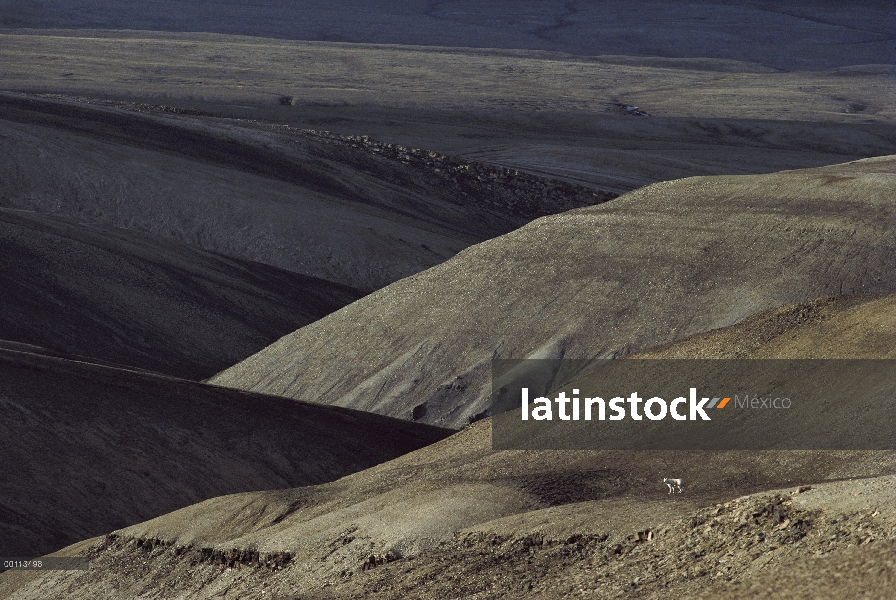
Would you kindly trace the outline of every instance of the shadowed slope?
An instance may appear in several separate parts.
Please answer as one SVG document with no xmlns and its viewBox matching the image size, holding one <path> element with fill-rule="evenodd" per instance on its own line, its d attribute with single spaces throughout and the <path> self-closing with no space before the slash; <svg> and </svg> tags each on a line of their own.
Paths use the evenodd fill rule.
<svg viewBox="0 0 896 600">
<path fill-rule="evenodd" d="M 423 3 L 364 0 L 306 0 L 299 5 L 267 0 L 249 3 L 221 0 L 211 4 L 194 1 L 160 1 L 135 5 L 107 0 L 93 0 L 73 5 L 61 0 L 45 0 L 40 2 L 0 1 L 0 25 L 5 27 L 139 29 L 193 32 L 206 31 L 275 38 L 398 44 L 557 50 L 581 55 L 626 54 L 631 56 L 710 57 L 757 61 L 780 68 L 823 68 L 840 65 L 893 62 L 892 30 L 896 27 L 896 16 L 888 2 L 867 0 L 858 5 L 816 0 L 783 3 L 764 0 L 745 2 L 710 0 L 702 2 L 643 0 L 635 5 L 607 0 L 585 2 L 557 0 L 475 2 L 471 0 L 457 0 Z"/>
<path fill-rule="evenodd" d="M 828 167 L 752 176 L 698 177 L 650 185 L 602 205 L 543 218 L 505 236 L 469 248 L 450 261 L 371 294 L 342 311 L 295 332 L 212 379 L 219 384 L 458 426 L 489 408 L 488 370 L 492 358 L 584 358 L 618 356 L 735 323 L 762 309 L 831 294 L 888 291 L 896 287 L 892 264 L 896 223 L 894 157 L 884 157 Z"/>
<path fill-rule="evenodd" d="M 198 598 L 261 598 L 260 591 L 287 596 L 298 591 L 326 598 L 355 597 L 365 592 L 388 598 L 448 597 L 481 593 L 486 598 L 536 594 L 545 598 L 568 598 L 570 581 L 602 598 L 640 576 L 648 598 L 662 597 L 673 584 L 691 594 L 731 578 L 700 579 L 718 568 L 737 578 L 754 577 L 765 564 L 777 565 L 806 557 L 817 549 L 843 551 L 858 526 L 880 536 L 896 526 L 892 500 L 893 476 L 874 477 L 896 472 L 896 456 L 891 452 L 746 451 L 713 452 L 491 451 L 491 419 L 486 419 L 440 442 L 330 484 L 299 489 L 233 495 L 210 500 L 69 549 L 69 553 L 90 554 L 94 568 L 90 573 L 8 575 L 1 579 L 10 590 L 25 586 L 10 598 L 39 598 L 39 591 L 60 590 L 76 582 L 89 594 L 103 594 L 114 581 L 124 595 L 158 598 L 189 587 Z M 770 309 L 739 324 L 667 347 L 668 356 L 706 356 L 702 346 L 714 347 L 716 337 L 741 348 L 762 339 L 763 356 L 773 358 L 849 358 L 889 353 L 896 330 L 896 295 L 876 299 L 840 298 Z M 824 484 L 784 504 L 767 494 L 712 507 L 746 493 L 788 485 L 785 496 L 801 484 L 868 476 L 858 496 L 850 482 Z M 687 481 L 687 493 L 669 498 L 659 480 L 671 473 Z M 641 547 L 630 535 L 649 529 L 658 533 L 661 545 Z M 851 346 L 815 345 L 820 338 L 833 341 L 852 336 Z M 775 339 L 790 339 L 795 346 L 775 350 Z M 866 325 L 865 334 L 854 331 L 859 314 Z M 861 523 L 836 525 L 845 514 Z M 802 550 L 791 545 L 809 532 Z M 743 514 L 757 514 L 756 522 L 744 521 Z M 674 549 L 686 546 L 695 556 Z"/>
<path fill-rule="evenodd" d="M 808 72 L 804 61 L 775 52 L 775 57 L 797 70 L 779 71 L 750 62 L 704 58 L 678 59 L 626 56 L 630 43 L 615 44 L 610 56 L 575 56 L 551 52 L 289 41 L 213 34 L 134 31 L 17 31 L 0 34 L 0 61 L 9 66 L 0 75 L 0 89 L 85 96 L 99 102 L 166 104 L 183 113 L 206 113 L 235 118 L 230 125 L 256 121 L 365 136 L 579 183 L 607 191 L 624 192 L 654 182 L 695 175 L 746 174 L 819 166 L 896 153 L 892 87 L 896 65 L 876 64 Z M 213 210 L 240 220 L 239 185 L 220 174 L 210 177 L 220 201 Z M 251 231 L 240 231 L 236 245 L 278 260 L 307 263 Z M 421 242 L 444 256 L 440 248 L 405 231 L 397 248 L 379 246 L 377 253 L 409 261 Z M 143 174 L 162 194 L 132 191 L 126 181 L 106 189 L 105 194 L 155 196 L 176 193 L 177 187 Z M 56 174 L 73 188 L 103 186 L 93 176 L 80 180 Z M 358 190 L 359 197 L 376 199 L 384 193 L 368 193 L 379 180 L 375 177 Z M 328 237 L 295 225 L 320 247 Z M 41 158 L 19 148 L 27 166 Z M 276 205 L 303 205 L 290 196 Z M 260 195 L 273 199 L 281 194 L 267 189 Z M 207 181 L 192 196 L 207 195 Z M 702 18 L 690 25 L 713 28 Z M 701 10 L 709 21 L 722 15 Z M 853 20 L 860 11 L 840 11 Z M 93 203 L 86 191 L 78 202 Z M 434 187 L 433 199 L 447 192 Z M 640 11 L 624 10 L 626 20 Z M 388 230 L 381 222 L 374 228 L 381 233 Z M 812 43 L 813 56 L 818 57 L 819 45 Z M 18 143 L 20 135 L 2 132 Z M 774 18 L 774 11 L 765 11 L 762 18 Z M 834 44 L 839 57 L 846 46 Z"/>
<path fill-rule="evenodd" d="M 166 377 L 0 349 L 0 441 L 5 453 L 0 471 L 0 555 L 24 556 L 52 551 L 80 539 L 158 515 L 213 496 L 240 491 L 289 487 L 325 482 L 390 459 L 444 437 L 449 432 L 432 427 L 418 426 L 373 415 L 239 392 Z"/>
<path fill-rule="evenodd" d="M 342 140 L 279 126 L 243 126 L 195 116 L 158 114 L 12 95 L 0 95 L 0 153 L 9 156 L 0 166 L 0 205 L 68 216 L 83 221 L 142 231 L 227 255 L 252 260 L 369 291 L 443 261 L 469 245 L 507 232 L 538 216 L 608 200 L 613 194 L 491 167 L 453 161 L 435 153 L 372 143 L 368 139 Z"/>
<path fill-rule="evenodd" d="M 206 377 L 261 348 L 283 334 L 340 308 L 362 295 L 351 288 L 248 261 L 225 257 L 145 234 L 118 229 L 78 225 L 62 219 L 33 212 L 0 208 L 0 339 L 44 347 L 52 352 L 77 355 L 193 379 Z"/>
</svg>

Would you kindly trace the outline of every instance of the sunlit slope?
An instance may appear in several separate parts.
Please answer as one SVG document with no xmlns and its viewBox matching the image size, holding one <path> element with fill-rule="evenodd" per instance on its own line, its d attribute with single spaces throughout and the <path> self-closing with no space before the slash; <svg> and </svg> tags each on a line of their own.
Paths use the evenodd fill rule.
<svg viewBox="0 0 896 600">
<path fill-rule="evenodd" d="M 0 552 L 5 556 L 28 556 L 54 551 L 77 540 L 140 521 L 213 496 L 240 491 L 280 488 L 325 482 L 393 458 L 444 437 L 449 432 L 372 415 L 222 389 L 188 381 L 21 352 L 0 349 L 0 440 L 5 452 L 0 471 Z"/>
<path fill-rule="evenodd" d="M 225 257 L 150 235 L 109 227 L 80 225 L 64 219 L 34 212 L 0 208 L 0 339 L 44 347 L 52 353 L 80 356 L 195 379 L 207 377 L 236 360 L 246 357 L 295 327 L 307 324 L 355 300 L 362 294 L 348 287 L 245 260 Z"/>
<path fill-rule="evenodd" d="M 95 592 L 121 577 L 130 594 L 138 595 L 173 585 L 177 591 L 187 585 L 200 589 L 198 598 L 213 597 L 227 580 L 235 597 L 263 581 L 274 588 L 311 590 L 362 575 L 370 556 L 383 563 L 402 557 L 415 561 L 404 566 L 432 565 L 429 555 L 460 532 L 521 538 L 533 530 L 552 540 L 609 533 L 616 540 L 641 530 L 675 520 L 706 506 L 757 490 L 845 477 L 893 473 L 896 463 L 887 452 L 628 452 L 556 451 L 551 452 L 491 451 L 489 419 L 448 439 L 390 462 L 325 485 L 298 489 L 232 495 L 212 499 L 114 533 L 109 539 L 95 540 L 94 561 L 103 566 L 82 579 Z M 671 503 L 660 479 L 670 471 L 688 481 L 688 494 Z M 150 540 L 156 559 L 140 579 L 126 574 L 150 552 L 134 543 L 138 540 Z M 258 566 L 259 562 L 285 562 L 282 572 Z M 47 580 L 73 581 L 77 575 L 49 576 Z M 238 567 L 233 574 L 224 574 L 227 565 Z"/>
<path fill-rule="evenodd" d="M 543 218 L 509 234 L 469 248 L 450 261 L 371 294 L 338 313 L 293 333 L 213 379 L 219 384 L 457 426 L 488 408 L 490 361 L 494 358 L 583 358 L 617 356 L 733 324 L 762 309 L 826 295 L 886 291 L 896 287 L 891 264 L 896 249 L 895 158 L 885 157 L 822 168 L 752 176 L 700 177 L 655 184 L 629 193 L 607 204 Z"/>
<path fill-rule="evenodd" d="M 443 156 L 403 148 L 371 146 L 367 141 L 348 142 L 277 126 L 224 123 L 196 115 L 148 114 L 133 110 L 13 95 L 0 95 L 0 198 L 0 205 L 68 216 L 83 222 L 103 224 L 149 233 L 205 249 L 274 266 L 369 291 L 443 261 L 469 245 L 508 232 L 536 217 L 606 200 L 610 195 L 491 168 L 452 163 Z"/>
<path fill-rule="evenodd" d="M 664 347 L 652 348 L 637 355 L 641 358 L 684 358 L 717 359 L 747 358 L 751 359 L 784 358 L 812 359 L 819 358 L 862 358 L 873 359 L 896 358 L 896 298 L 887 295 L 882 297 L 832 297 L 816 299 L 806 303 L 776 307 L 752 316 L 733 326 L 699 335 Z"/>
<path fill-rule="evenodd" d="M 329 484 L 299 489 L 233 495 L 216 498 L 122 530 L 74 549 L 83 553 L 90 545 L 94 569 L 88 574 L 64 573 L 35 576 L 34 583 L 8 576 L 2 580 L 9 590 L 24 586 L 14 598 L 38 598 L 39 591 L 63 589 L 77 580 L 87 598 L 118 584 L 129 595 L 152 594 L 156 590 L 194 590 L 197 597 L 243 597 L 265 586 L 272 593 L 328 588 L 327 597 L 349 597 L 366 588 L 386 597 L 449 595 L 451 588 L 488 589 L 487 581 L 509 580 L 484 597 L 496 597 L 530 579 L 540 583 L 542 598 L 565 597 L 556 587 L 570 581 L 593 587 L 595 573 L 585 569 L 595 561 L 612 582 L 613 570 L 622 570 L 620 585 L 653 569 L 677 585 L 700 583 L 688 569 L 695 563 L 718 565 L 716 553 L 743 552 L 750 558 L 729 561 L 736 576 L 753 576 L 769 559 L 787 561 L 805 556 L 803 550 L 792 546 L 751 567 L 752 559 L 775 546 L 746 548 L 757 532 L 750 528 L 734 531 L 740 511 L 769 503 L 760 496 L 717 512 L 712 506 L 758 490 L 851 478 L 885 476 L 863 483 L 858 497 L 848 482 L 826 484 L 794 501 L 794 510 L 826 511 L 826 520 L 812 517 L 826 551 L 842 550 L 850 538 L 844 533 L 832 544 L 828 528 L 852 528 L 850 524 L 835 527 L 830 521 L 848 514 L 865 520 L 875 507 L 883 513 L 875 530 L 896 522 L 890 499 L 896 460 L 891 452 L 742 451 L 722 452 L 491 451 L 491 419 L 486 419 L 442 441 Z M 674 357 L 707 357 L 719 338 L 736 347 L 765 348 L 766 358 L 799 358 L 807 355 L 774 346 L 774 339 L 823 342 L 808 355 L 818 358 L 882 357 L 890 351 L 883 338 L 896 335 L 896 295 L 870 299 L 840 297 L 769 309 L 749 317 L 743 323 L 671 345 L 663 351 Z M 648 528 L 660 533 L 661 547 L 626 556 L 636 544 L 628 536 Z M 670 565 L 654 557 L 684 543 L 706 548 L 705 557 L 670 559 Z M 672 474 L 686 481 L 686 493 L 669 498 L 660 480 Z M 686 525 L 692 519 L 701 524 L 722 513 L 710 529 Z M 827 343 L 851 337 L 854 342 L 841 348 Z M 365 573 L 371 556 L 382 563 Z M 603 565 L 605 555 L 624 562 Z M 864 333 L 856 331 L 857 318 L 866 324 Z M 767 528 L 782 531 L 780 518 Z M 650 351 L 636 357 L 656 356 Z"/>
<path fill-rule="evenodd" d="M 746 384 L 752 389 L 780 389 L 782 377 L 793 394 L 812 402 L 813 409 L 791 417 L 787 411 L 767 420 L 745 418 L 727 430 L 728 444 L 718 442 L 717 435 L 696 430 L 672 433 L 662 427 L 647 432 L 634 421 L 625 421 L 601 438 L 602 447 L 622 449 L 633 448 L 719 447 L 752 448 L 887 448 L 892 438 L 887 428 L 879 425 L 890 422 L 892 407 L 886 402 L 870 403 L 858 410 L 851 404 L 829 400 L 849 393 L 849 386 L 841 385 L 841 376 L 857 386 L 856 365 L 843 371 L 828 361 L 804 361 L 786 368 L 787 360 L 778 371 L 765 363 L 749 373 L 733 366 L 722 378 L 739 393 Z M 884 359 L 896 357 L 896 295 L 835 296 L 771 308 L 751 316 L 737 324 L 637 353 L 626 358 L 649 359 Z M 494 417 L 500 420 L 494 426 L 503 448 L 589 447 L 587 440 L 595 430 L 587 425 L 579 429 L 547 428 L 518 432 L 512 425 L 519 417 L 518 409 Z M 685 390 L 696 381 L 707 380 L 697 374 L 704 369 L 717 375 L 725 367 L 705 362 L 684 367 L 678 360 L 657 361 L 650 365 L 651 376 L 666 390 Z M 570 396 L 574 390 L 601 390 L 620 373 L 632 374 L 627 360 L 617 360 L 580 374 L 562 388 Z M 876 381 L 873 393 L 882 399 L 896 394 L 885 363 L 875 373 L 866 372 L 865 382 Z M 795 443 L 769 431 L 768 427 L 779 427 L 791 432 L 813 432 Z M 862 436 L 851 435 L 853 431 L 864 431 Z"/>
</svg>

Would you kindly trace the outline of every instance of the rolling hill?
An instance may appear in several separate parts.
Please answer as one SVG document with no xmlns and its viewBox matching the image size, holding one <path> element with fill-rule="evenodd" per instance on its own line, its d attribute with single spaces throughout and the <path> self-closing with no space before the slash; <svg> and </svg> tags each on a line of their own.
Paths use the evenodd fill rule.
<svg viewBox="0 0 896 600">
<path fill-rule="evenodd" d="M 877 548 L 849 549 L 891 535 L 896 523 L 892 500 L 896 459 L 892 452 L 742 451 L 720 452 L 492 451 L 490 419 L 484 419 L 443 441 L 331 483 L 291 490 L 237 494 L 216 498 L 72 547 L 60 554 L 90 556 L 91 572 L 9 573 L 0 578 L 2 597 L 28 599 L 78 586 L 74 598 L 111 594 L 154 597 L 189 591 L 196 598 L 298 597 L 351 598 L 366 593 L 388 598 L 470 595 L 557 598 L 576 593 L 614 598 L 631 594 L 634 579 L 642 597 L 657 598 L 671 594 L 736 594 L 745 586 L 761 597 L 759 583 L 787 564 L 821 576 L 832 561 L 847 560 L 879 569 L 863 584 L 878 590 L 889 575 Z M 708 356 L 721 341 L 772 358 L 843 358 L 891 353 L 896 296 L 873 298 L 837 297 L 768 309 L 733 325 L 665 347 L 664 357 Z M 660 480 L 673 473 L 686 481 L 686 493 L 669 498 Z M 793 575 L 773 587 L 785 596 L 790 586 L 809 586 L 812 578 Z M 834 341 L 849 336 L 851 345 L 818 344 L 819 339 Z M 855 332 L 858 317 L 867 316 L 862 332 Z M 656 357 L 655 351 L 634 357 Z"/>
<path fill-rule="evenodd" d="M 368 291 L 438 263 L 469 245 L 511 230 L 538 216 L 607 200 L 614 194 L 413 149 L 364 139 L 348 139 L 280 126 L 241 124 L 163 111 L 153 112 L 18 95 L 1 95 L 0 153 L 9 157 L 0 167 L 0 205 L 60 215 L 80 221 L 144 232 L 222 254 L 250 260 Z"/>
<path fill-rule="evenodd" d="M 828 295 L 886 292 L 896 287 L 890 263 L 894 250 L 894 157 L 883 157 L 827 167 L 750 176 L 696 177 L 647 186 L 604 204 L 539 219 L 511 233 L 470 248 L 445 263 L 381 289 L 333 315 L 301 329 L 211 379 L 218 384 L 458 427 L 489 410 L 489 362 L 494 358 L 584 358 L 621 356 L 738 322 L 762 309 Z"/>
<path fill-rule="evenodd" d="M 492 410 L 491 360 L 503 358 L 619 359 L 568 384 L 588 389 L 645 359 L 893 358 L 896 354 L 896 103 L 896 11 L 891 0 L 839 3 L 823 0 L 642 0 L 525 0 L 398 2 L 392 0 L 114 1 L 0 0 L 0 557 L 51 554 L 89 558 L 87 570 L 0 570 L 0 600 L 212 600 L 684 598 L 889 598 L 896 578 L 896 453 L 888 449 L 891 402 L 844 403 L 830 365 L 779 361 L 808 381 L 798 389 L 824 410 L 723 414 L 738 451 L 623 449 L 716 447 L 716 429 L 642 428 L 635 421 L 597 432 L 612 450 L 542 450 L 574 439 L 568 430 L 527 430 L 516 447 L 499 443 L 513 414 Z M 796 382 L 788 375 L 756 376 L 746 382 L 762 389 Z M 868 376 L 874 394 L 892 396 L 896 385 Z M 653 361 L 680 385 L 679 361 Z M 788 451 L 805 431 L 824 442 Z M 682 478 L 683 493 L 667 494 L 667 477 Z M 888 362 L 864 361 L 878 375 Z"/>
<path fill-rule="evenodd" d="M 80 357 L 200 380 L 269 344 L 284 334 L 342 307 L 363 295 L 355 289 L 265 265 L 215 254 L 142 233 L 109 227 L 82 225 L 61 217 L 0 207 L 0 339 L 44 348 L 51 354 Z"/>
<path fill-rule="evenodd" d="M 3 348 L 0 352 L 0 441 L 4 448 L 4 460 L 0 469 L 0 555 L 23 556 L 46 553 L 84 538 L 141 521 L 214 496 L 241 491 L 292 487 L 330 481 L 441 439 L 451 432 L 353 411 L 333 409 L 266 396 L 242 393 L 169 377 Z"/>
<path fill-rule="evenodd" d="M 741 10 L 725 2 L 675 33 L 667 21 L 648 18 L 643 31 L 626 33 L 627 41 L 597 55 L 539 50 L 433 46 L 360 43 L 350 35 L 343 41 L 300 41 L 206 33 L 81 29 L 55 30 L 17 28 L 0 31 L 0 60 L 8 66 L 0 75 L 0 89 L 76 97 L 83 102 L 165 106 L 185 116 L 199 112 L 228 118 L 233 128 L 256 122 L 360 136 L 582 184 L 604 191 L 623 192 L 654 182 L 696 175 L 745 174 L 813 167 L 896 153 L 896 132 L 891 100 L 894 66 L 885 52 L 862 57 L 879 34 L 856 26 L 857 18 L 867 27 L 870 13 L 882 24 L 893 18 L 864 2 L 865 19 L 855 11 L 833 10 L 830 4 L 801 3 L 788 9 L 807 18 L 788 17 L 790 27 L 830 30 L 811 44 L 811 59 L 804 50 L 783 52 L 793 36 L 757 41 L 715 58 L 697 57 L 665 45 L 646 52 L 636 41 L 642 36 L 686 35 L 688 48 L 719 48 L 719 34 L 728 39 L 729 13 Z M 645 13 L 579 6 L 578 19 L 591 12 L 589 27 L 626 29 Z M 239 207 L 242 185 L 220 188 L 227 174 L 217 173 L 192 196 L 210 186 Z M 782 7 L 767 6 L 752 16 L 770 30 Z M 99 186 L 92 176 L 82 182 L 67 175 L 65 189 Z M 147 195 L 127 185 L 127 178 L 106 193 Z M 181 197 L 177 187 L 148 176 L 153 187 Z M 463 11 L 470 19 L 497 9 L 492 4 Z M 256 239 L 256 247 L 283 261 L 282 251 Z M 834 43 L 837 19 L 843 19 L 843 38 Z M 53 160 L 65 165 L 81 148 Z M 181 2 L 177 14 L 189 20 L 189 7 Z M 323 19 L 345 15 L 338 9 L 321 13 Z M 256 4 L 252 8 L 259 16 L 272 5 Z M 31 184 L 9 195 L 13 197 L 40 186 Z M 491 28 L 509 27 L 502 19 L 489 22 Z M 140 156 L 134 161 L 146 167 L 154 162 Z M 771 51 L 776 68 L 762 63 Z M 33 163 L 32 152 L 20 147 L 19 151 Z M 364 20 L 380 13 L 367 7 Z M 235 209 L 214 205 L 218 213 Z M 49 131 L 32 134 L 53 139 Z M 265 187 L 264 196 L 280 195 Z M 7 132 L 11 143 L 21 136 Z M 851 53 L 857 62 L 842 62 Z M 164 160 L 157 168 L 171 170 Z"/>
</svg>

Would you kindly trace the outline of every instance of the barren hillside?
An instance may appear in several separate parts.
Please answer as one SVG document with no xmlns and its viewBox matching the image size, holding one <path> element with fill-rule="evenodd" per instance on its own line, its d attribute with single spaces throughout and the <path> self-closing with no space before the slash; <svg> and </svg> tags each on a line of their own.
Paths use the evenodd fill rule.
<svg viewBox="0 0 896 600">
<path fill-rule="evenodd" d="M 489 364 L 493 358 L 583 358 L 619 356 L 738 322 L 761 309 L 825 295 L 882 292 L 896 288 L 891 266 L 894 249 L 894 157 L 883 157 L 823 168 L 738 177 L 698 177 L 650 185 L 602 205 L 543 218 L 509 234 L 472 247 L 442 265 L 400 281 L 286 337 L 212 379 L 219 384 L 365 410 L 458 427 L 489 408 Z"/>
<path fill-rule="evenodd" d="M 360 297 L 361 293 L 348 287 L 264 265 L 204 251 L 150 235 L 109 227 L 80 225 L 69 220 L 34 212 L 0 208 L 0 339 L 43 347 L 52 353 L 74 355 L 195 379 L 202 379 L 269 344 L 286 333 L 342 307 Z"/>
<path fill-rule="evenodd" d="M 636 589 L 643 598 L 727 593 L 736 598 L 740 589 L 761 596 L 763 581 L 780 595 L 809 587 L 819 597 L 834 597 L 845 589 L 840 581 L 827 592 L 800 575 L 774 582 L 768 577 L 786 565 L 821 577 L 839 559 L 875 567 L 873 578 L 852 585 L 879 591 L 894 572 L 876 548 L 896 532 L 892 498 L 895 464 L 893 452 L 704 452 L 492 451 L 489 418 L 441 442 L 329 484 L 298 489 L 233 495 L 217 498 L 67 549 L 92 557 L 90 573 L 5 574 L 0 580 L 0 593 L 10 598 L 33 598 L 77 587 L 84 596 L 163 598 L 174 592 L 192 598 L 303 598 L 354 598 L 373 593 L 384 598 L 465 597 L 625 597 Z M 837 298 L 769 309 L 733 326 L 666 347 L 665 356 L 704 356 L 721 339 L 771 358 L 885 356 L 891 351 L 896 298 Z M 673 473 L 686 481 L 686 492 L 669 498 L 659 480 Z M 854 343 L 846 347 L 818 346 L 819 337 L 833 341 L 849 335 Z M 855 333 L 856 316 L 867 315 L 865 333 Z"/>
<path fill-rule="evenodd" d="M 145 232 L 193 246 L 370 291 L 445 260 L 471 244 L 505 233 L 535 217 L 608 200 L 613 194 L 466 161 L 457 161 L 436 153 L 362 139 L 346 139 L 279 126 L 247 126 L 189 115 L 142 111 L 9 94 L 0 98 L 0 153 L 7 158 L 0 167 L 0 205 L 66 216 L 81 221 Z"/>
<path fill-rule="evenodd" d="M 0 33 L 0 59 L 9 67 L 0 73 L 0 89 L 162 105 L 237 119 L 233 124 L 255 121 L 362 136 L 621 192 L 654 182 L 695 175 L 746 174 L 818 166 L 896 153 L 896 132 L 892 107 L 893 61 L 883 52 L 844 64 L 843 56 L 866 53 L 879 34 L 856 26 L 857 13 L 818 5 L 818 21 L 811 20 L 812 3 L 788 9 L 804 15 L 789 21 L 788 28 L 819 27 L 830 31 L 799 52 L 776 49 L 791 44 L 794 34 L 761 40 L 750 33 L 751 43 L 721 57 L 688 57 L 694 48 L 719 48 L 720 35 L 729 40 L 731 6 L 702 11 L 701 17 L 670 31 L 670 18 L 656 20 L 643 11 L 617 10 L 605 4 L 590 15 L 589 28 L 620 27 L 627 40 L 596 56 L 534 50 L 392 45 L 362 43 L 295 41 L 215 34 L 142 31 L 11 29 Z M 650 35 L 685 35 L 688 51 L 667 46 L 637 49 L 637 39 Z M 770 32 L 781 8 L 768 6 L 752 15 Z M 496 8 L 500 3 L 464 10 L 463 22 Z M 781 68 L 766 66 L 749 49 L 772 54 Z M 844 19 L 844 38 L 834 43 L 832 20 Z M 885 10 L 876 12 L 876 28 L 894 17 Z M 631 19 L 646 18 L 644 30 L 630 31 Z M 509 26 L 501 19 L 488 22 L 490 27 Z M 822 39 L 833 54 L 822 53 Z M 581 6 L 577 18 L 591 11 Z M 364 20 L 378 13 L 366 9 Z M 690 3 L 675 10 L 692 10 Z M 876 10 L 864 3 L 868 15 Z"/>
<path fill-rule="evenodd" d="M 188 381 L 19 351 L 0 350 L 0 440 L 5 454 L 0 473 L 0 555 L 25 556 L 50 552 L 78 540 L 147 519 L 210 497 L 241 491 L 282 488 L 330 481 L 413 450 L 446 436 L 448 431 L 391 420 L 378 416 L 223 389 Z"/>
<path fill-rule="evenodd" d="M 746 598 L 879 599 L 896 597 L 896 454 L 891 447 L 893 383 L 886 360 L 860 361 L 872 402 L 828 363 L 794 358 L 896 359 L 896 6 L 893 1 L 771 0 L 428 0 L 149 0 L 0 0 L 0 556 L 55 554 L 89 559 L 88 570 L 0 570 L 0 600 L 405 600 Z M 615 427 L 507 430 L 515 415 L 492 406 L 493 360 L 524 359 L 614 359 L 564 380 L 587 390 L 650 359 L 768 359 L 782 370 L 735 381 L 738 392 L 798 386 L 797 411 L 738 412 L 688 430 L 635 419 Z M 685 370 L 677 360 L 652 360 L 654 381 L 680 388 Z M 732 362 L 703 361 L 701 367 L 735 370 Z M 665 488 L 665 478 L 681 478 L 681 494 Z"/>
</svg>

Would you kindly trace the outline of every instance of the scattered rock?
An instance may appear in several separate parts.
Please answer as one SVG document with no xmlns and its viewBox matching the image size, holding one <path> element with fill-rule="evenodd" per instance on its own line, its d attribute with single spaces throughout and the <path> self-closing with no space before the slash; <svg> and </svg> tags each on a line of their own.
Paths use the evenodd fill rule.
<svg viewBox="0 0 896 600">
<path fill-rule="evenodd" d="M 390 549 L 383 553 L 370 553 L 362 565 L 362 570 L 366 571 L 388 563 L 393 562 L 401 558 L 401 554 L 393 549 Z"/>
<path fill-rule="evenodd" d="M 494 210 L 515 212 L 530 218 L 561 212 L 579 207 L 598 204 L 616 198 L 617 194 L 566 182 L 537 176 L 514 169 L 451 157 L 436 152 L 373 140 L 368 136 L 346 136 L 323 130 L 305 129 L 299 130 L 286 125 L 276 126 L 271 125 L 271 129 L 289 133 L 305 135 L 340 146 L 363 151 L 379 157 L 396 160 L 415 169 L 426 171 L 430 177 L 438 178 L 444 186 L 454 190 L 459 203 L 474 201 Z"/>
</svg>

